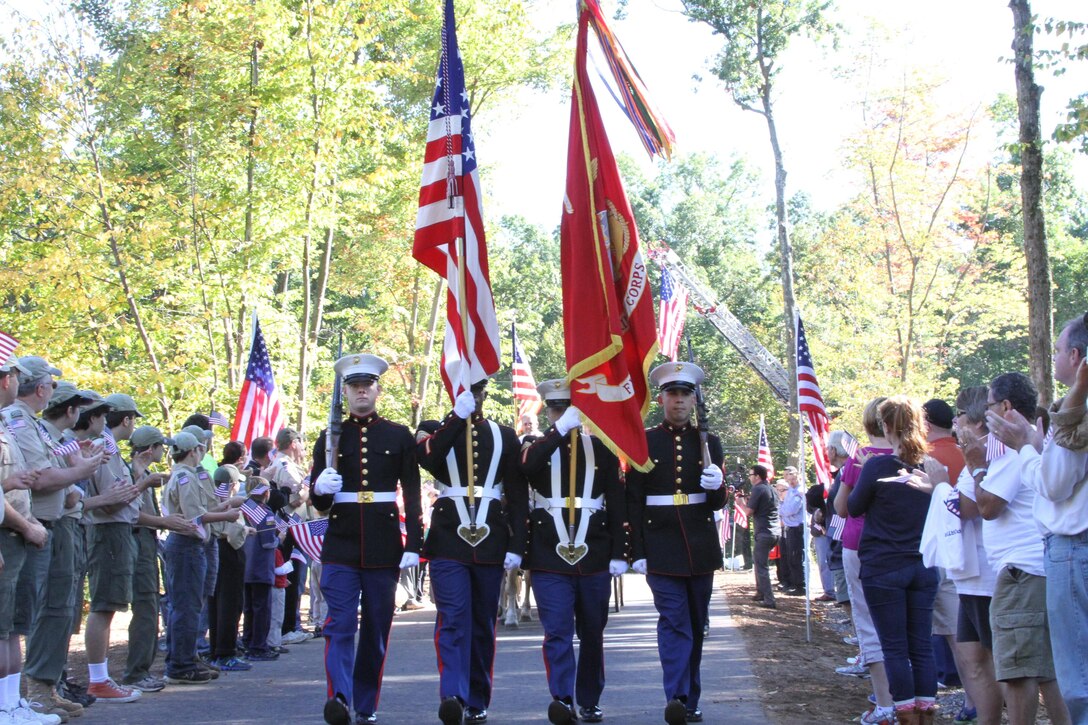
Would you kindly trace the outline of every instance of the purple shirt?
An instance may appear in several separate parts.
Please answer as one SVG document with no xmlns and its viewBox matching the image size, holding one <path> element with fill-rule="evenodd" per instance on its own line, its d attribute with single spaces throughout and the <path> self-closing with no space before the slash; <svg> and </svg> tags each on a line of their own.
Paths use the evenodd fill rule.
<svg viewBox="0 0 1088 725">
<path fill-rule="evenodd" d="M 871 457 L 881 455 L 891 455 L 893 450 L 888 448 L 868 446 L 859 449 L 843 466 L 841 482 L 848 490 L 852 491 L 859 478 L 862 467 L 857 461 L 857 455 L 869 452 Z M 858 550 L 864 524 L 864 516 L 856 517 L 848 516 L 843 531 L 842 544 L 845 549 Z"/>
</svg>

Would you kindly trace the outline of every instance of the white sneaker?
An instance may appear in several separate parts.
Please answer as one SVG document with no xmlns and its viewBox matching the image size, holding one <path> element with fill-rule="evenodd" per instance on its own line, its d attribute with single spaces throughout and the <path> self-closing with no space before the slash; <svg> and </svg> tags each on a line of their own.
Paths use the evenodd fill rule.
<svg viewBox="0 0 1088 725">
<path fill-rule="evenodd" d="M 17 707 L 13 708 L 10 712 L 13 722 L 18 723 L 37 723 L 41 725 L 59 725 L 63 720 L 57 715 L 37 712 L 31 708 L 31 705 L 36 703 L 31 703 L 24 699 L 20 699 Z"/>
<path fill-rule="evenodd" d="M 292 645 L 307 641 L 310 637 L 307 633 L 296 630 L 282 636 L 282 643 L 285 645 Z"/>
</svg>

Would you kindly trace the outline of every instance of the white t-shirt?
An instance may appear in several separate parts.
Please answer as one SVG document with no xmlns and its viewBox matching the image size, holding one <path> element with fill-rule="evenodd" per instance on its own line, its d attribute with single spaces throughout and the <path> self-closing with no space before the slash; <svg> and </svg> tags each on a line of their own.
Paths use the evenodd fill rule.
<svg viewBox="0 0 1088 725">
<path fill-rule="evenodd" d="M 955 585 L 958 594 L 963 595 L 986 596 L 992 597 L 996 579 L 996 572 L 988 558 L 984 541 L 983 520 L 980 516 L 973 519 L 961 521 L 965 540 L 970 538 L 967 533 L 969 529 L 974 532 L 975 554 L 977 559 L 979 572 L 977 576 L 958 578 L 950 571 L 948 575 Z M 961 472 L 957 485 L 957 489 L 961 495 L 976 502 L 975 481 L 966 467 Z"/>
<path fill-rule="evenodd" d="M 1008 502 L 1006 508 L 996 520 L 983 521 L 983 539 L 990 562 L 997 570 L 1012 566 L 1037 576 L 1045 576 L 1043 541 L 1032 514 L 1036 492 L 1022 481 L 1019 451 L 1009 451 L 1004 455 L 992 462 L 980 487 Z"/>
<path fill-rule="evenodd" d="M 1088 452 L 1068 450 L 1050 439 L 1041 455 L 1029 444 L 1022 448 L 1020 454 L 1022 478 L 1037 494 L 1034 504 L 1034 515 L 1038 529 L 1044 536 L 1051 533 L 1068 536 L 1076 536 L 1088 530 Z"/>
</svg>

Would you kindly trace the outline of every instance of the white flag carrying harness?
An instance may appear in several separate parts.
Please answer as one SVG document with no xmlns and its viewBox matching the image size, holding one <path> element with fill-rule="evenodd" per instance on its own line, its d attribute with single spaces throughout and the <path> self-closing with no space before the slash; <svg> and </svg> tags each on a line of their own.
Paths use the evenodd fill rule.
<svg viewBox="0 0 1088 725">
<path fill-rule="evenodd" d="M 581 489 L 575 503 L 576 509 L 584 509 L 590 512 L 580 517 L 573 542 L 571 541 L 567 527 L 563 521 L 562 513 L 569 505 L 568 499 L 563 497 L 561 447 L 551 454 L 551 498 L 539 502 L 551 515 L 558 535 L 557 554 L 571 565 L 577 564 L 589 551 L 585 541 L 593 511 L 603 509 L 603 497 L 591 498 L 595 474 L 595 456 L 591 437 L 584 433 L 579 434 L 585 456 L 585 474 Z"/>
<path fill-rule="evenodd" d="M 481 522 L 477 524 L 470 519 L 465 500 L 468 492 L 461 482 L 454 449 L 448 452 L 446 459 L 450 485 L 440 490 L 440 497 L 453 499 L 460 522 L 457 535 L 474 547 L 486 538 L 491 531 L 486 524 L 490 502 L 501 497 L 501 485 L 495 486 L 496 476 L 503 449 L 502 440 L 498 425 L 492 421 L 487 421 L 492 437 L 494 446 L 488 472 L 483 484 L 475 486 L 475 495 L 479 500 L 475 518 Z M 472 465 L 471 461 L 466 461 L 466 465 Z"/>
</svg>

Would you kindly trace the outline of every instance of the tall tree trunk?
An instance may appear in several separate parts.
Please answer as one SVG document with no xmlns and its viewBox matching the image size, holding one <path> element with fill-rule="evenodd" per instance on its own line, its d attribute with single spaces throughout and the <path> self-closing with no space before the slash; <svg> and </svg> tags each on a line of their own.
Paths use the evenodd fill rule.
<svg viewBox="0 0 1088 725">
<path fill-rule="evenodd" d="M 783 293 L 785 322 L 784 333 L 790 381 L 790 407 L 789 460 L 795 464 L 801 440 L 800 420 L 797 414 L 798 403 L 796 386 L 797 372 L 796 347 L 794 340 L 794 322 L 796 314 L 796 306 L 793 285 L 792 245 L 789 237 L 788 214 L 786 207 L 786 181 L 787 175 L 778 138 L 771 97 L 772 86 L 769 72 L 765 71 L 762 98 L 763 114 L 766 121 L 775 162 L 775 176 L 777 235 L 781 265 L 780 273 Z"/>
<path fill-rule="evenodd" d="M 1028 280 L 1030 373 L 1038 391 L 1040 405 L 1047 405 L 1053 397 L 1053 369 L 1051 356 L 1053 331 L 1052 308 L 1052 284 L 1041 199 L 1043 159 L 1039 117 L 1041 87 L 1035 83 L 1033 68 L 1033 23 L 1029 0 L 1009 0 L 1014 22 L 1013 49 L 1019 123 L 1019 138 L 1021 154 L 1021 176 L 1020 180 L 1024 228 L 1024 243 Z"/>
</svg>

